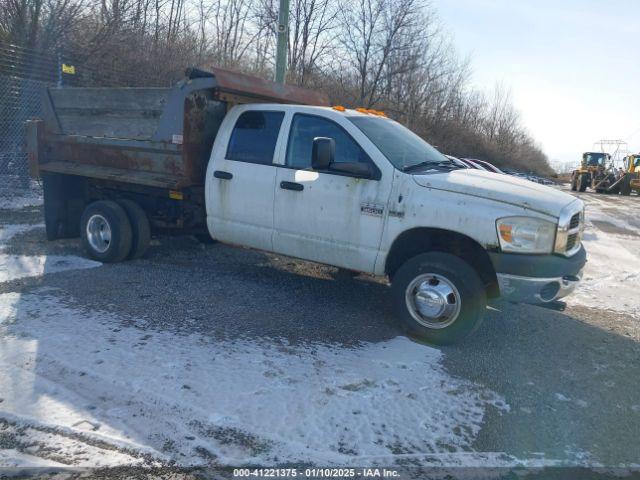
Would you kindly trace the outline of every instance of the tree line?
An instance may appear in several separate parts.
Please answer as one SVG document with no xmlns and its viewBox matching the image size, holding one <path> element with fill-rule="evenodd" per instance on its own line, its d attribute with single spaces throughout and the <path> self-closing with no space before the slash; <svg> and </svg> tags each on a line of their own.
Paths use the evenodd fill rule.
<svg viewBox="0 0 640 480">
<path fill-rule="evenodd" d="M 546 174 L 552 173 L 546 156 L 524 127 L 506 88 L 498 84 L 492 92 L 479 92 L 470 84 L 471 68 L 470 61 L 458 55 L 434 8 L 425 0 L 291 0 L 289 29 L 287 82 L 327 92 L 333 104 L 382 110 L 407 126 L 444 152 L 457 156 L 485 159 L 500 166 Z M 133 86 L 167 84 L 179 79 L 186 66 L 215 66 L 243 71 L 266 78 L 273 78 L 279 0 L 0 0 L 0 40 L 52 55 L 61 51 L 95 74 L 93 84 L 100 85 L 102 72 L 122 77 L 122 83 Z"/>
</svg>

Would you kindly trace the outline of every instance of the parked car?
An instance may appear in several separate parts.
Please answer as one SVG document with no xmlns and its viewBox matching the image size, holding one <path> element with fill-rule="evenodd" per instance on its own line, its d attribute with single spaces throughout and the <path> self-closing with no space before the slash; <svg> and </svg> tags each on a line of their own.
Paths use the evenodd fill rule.
<svg viewBox="0 0 640 480">
<path fill-rule="evenodd" d="M 32 172 L 43 179 L 47 238 L 80 236 L 89 257 L 106 263 L 142 256 L 153 234 L 170 231 L 203 235 L 231 244 L 263 250 L 389 278 L 391 282 L 390 298 L 397 318 L 410 334 L 436 344 L 453 343 L 473 331 L 482 320 L 488 298 L 502 297 L 515 301 L 546 303 L 568 295 L 578 283 L 587 256 L 581 242 L 584 219 L 583 202 L 561 191 L 485 171 L 459 168 L 416 134 L 377 111 L 311 105 L 325 102 L 315 93 L 217 69 L 211 73 L 194 70 L 173 89 L 49 88 L 44 119 L 28 123 L 28 148 Z"/>
<path fill-rule="evenodd" d="M 530 181 L 546 185 L 553 185 L 554 182 L 546 178 L 536 175 L 532 173 L 527 173 L 521 172 L 511 169 L 506 168 L 501 170 L 505 173 L 517 177 L 529 180 Z"/>
<path fill-rule="evenodd" d="M 485 170 L 490 171 L 496 173 L 505 173 L 497 167 L 490 163 L 486 161 L 477 159 L 467 159 L 465 160 L 471 161 L 485 168 Z"/>
<path fill-rule="evenodd" d="M 481 165 L 475 162 L 468 159 L 458 158 L 460 157 L 454 157 L 447 155 L 448 158 L 455 158 L 458 164 L 464 165 L 467 168 L 479 170 L 487 171 L 487 169 Z"/>
<path fill-rule="evenodd" d="M 460 159 L 451 155 L 445 155 L 452 163 L 460 168 L 465 168 L 465 169 L 469 168 L 473 168 L 472 166 L 466 163 Z"/>
</svg>

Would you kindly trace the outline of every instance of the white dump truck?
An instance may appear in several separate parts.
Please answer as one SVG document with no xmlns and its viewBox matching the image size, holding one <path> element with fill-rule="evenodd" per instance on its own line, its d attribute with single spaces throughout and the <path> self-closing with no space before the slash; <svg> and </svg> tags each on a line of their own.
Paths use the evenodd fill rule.
<svg viewBox="0 0 640 480">
<path fill-rule="evenodd" d="M 584 203 L 558 190 L 505 175 L 460 168 L 408 129 L 377 111 L 328 106 L 322 95 L 221 70 L 206 72 L 191 69 L 177 87 L 165 89 L 127 89 L 49 88 L 43 120 L 30 121 L 28 146 L 33 174 L 44 180 L 46 234 L 50 239 L 79 236 L 90 258 L 111 263 L 142 256 L 153 233 L 180 232 L 389 278 L 391 285 L 390 297 L 398 319 L 410 334 L 436 344 L 452 343 L 471 333 L 481 322 L 488 299 L 500 297 L 519 302 L 548 303 L 568 295 L 578 283 L 587 257 L 581 242 L 584 223 Z"/>
</svg>

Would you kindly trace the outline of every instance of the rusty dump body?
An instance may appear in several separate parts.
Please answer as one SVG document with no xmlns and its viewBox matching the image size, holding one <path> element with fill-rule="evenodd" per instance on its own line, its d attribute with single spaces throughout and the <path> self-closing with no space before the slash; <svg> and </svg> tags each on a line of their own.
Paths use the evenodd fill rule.
<svg viewBox="0 0 640 480">
<path fill-rule="evenodd" d="M 322 94 L 297 87 L 278 84 L 242 74 L 221 69 L 213 69 L 207 72 L 196 69 L 187 69 L 185 78 L 170 88 L 49 88 L 44 92 L 43 117 L 27 123 L 27 148 L 32 176 L 43 178 L 45 189 L 45 217 L 49 209 L 46 204 L 55 204 L 55 209 L 67 212 L 63 222 L 76 217 L 74 204 L 98 198 L 108 198 L 110 189 L 128 193 L 145 206 L 151 219 L 157 225 L 182 227 L 200 223 L 203 213 L 193 211 L 204 208 L 203 189 L 206 168 L 217 131 L 228 109 L 233 105 L 251 103 L 289 103 L 313 105 L 327 105 L 329 101 Z M 46 219 L 49 238 L 70 236 L 52 231 L 61 227 L 53 225 Z M 169 199 L 169 205 L 150 205 L 149 195 Z M 173 204 L 183 200 L 192 212 L 174 213 L 183 206 Z M 58 203 L 61 190 L 66 191 L 64 206 Z M 58 215 L 49 211 L 49 217 Z"/>
<path fill-rule="evenodd" d="M 179 189 L 195 185 L 202 185 L 208 160 L 217 130 L 230 105 L 246 103 L 286 103 L 326 105 L 327 101 L 321 94 L 292 86 L 282 85 L 245 75 L 216 68 L 211 72 L 189 69 L 186 78 L 171 88 L 49 88 L 45 93 L 43 122 L 33 122 L 29 128 L 29 143 L 33 173 L 46 172 L 61 173 L 171 189 Z"/>
</svg>

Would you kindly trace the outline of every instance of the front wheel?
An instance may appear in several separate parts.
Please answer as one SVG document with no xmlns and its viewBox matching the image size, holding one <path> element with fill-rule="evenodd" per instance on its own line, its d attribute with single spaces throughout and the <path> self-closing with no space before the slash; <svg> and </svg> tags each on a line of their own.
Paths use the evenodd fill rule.
<svg viewBox="0 0 640 480">
<path fill-rule="evenodd" d="M 397 317 L 410 335 L 434 344 L 443 345 L 451 344 L 461 340 L 475 330 L 482 321 L 486 307 L 486 294 L 484 286 L 476 271 L 465 261 L 451 254 L 439 252 L 431 252 L 416 256 L 407 261 L 395 274 L 392 285 L 393 306 Z"/>
<path fill-rule="evenodd" d="M 581 192 L 585 192 L 589 182 L 589 178 L 586 174 L 581 174 L 579 177 L 579 191 Z"/>
</svg>

